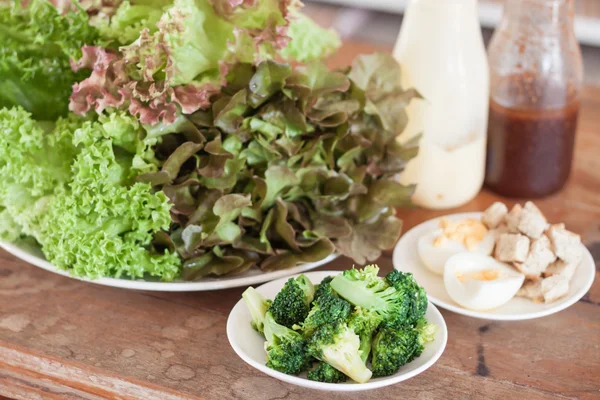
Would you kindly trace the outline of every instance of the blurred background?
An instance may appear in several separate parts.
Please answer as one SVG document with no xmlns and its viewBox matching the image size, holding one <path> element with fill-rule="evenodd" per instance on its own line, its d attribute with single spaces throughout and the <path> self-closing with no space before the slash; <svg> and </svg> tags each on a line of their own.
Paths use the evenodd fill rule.
<svg viewBox="0 0 600 400">
<path fill-rule="evenodd" d="M 305 6 L 304 11 L 322 25 L 335 28 L 340 34 L 343 40 L 348 40 L 373 44 L 383 48 L 393 49 L 402 21 L 402 14 L 410 0 L 304 0 Z M 576 35 L 581 43 L 585 69 L 585 84 L 600 84 L 600 0 L 576 0 Z M 496 25 L 502 17 L 502 6 L 503 0 L 479 0 L 479 12 L 484 38 L 487 44 Z"/>
</svg>

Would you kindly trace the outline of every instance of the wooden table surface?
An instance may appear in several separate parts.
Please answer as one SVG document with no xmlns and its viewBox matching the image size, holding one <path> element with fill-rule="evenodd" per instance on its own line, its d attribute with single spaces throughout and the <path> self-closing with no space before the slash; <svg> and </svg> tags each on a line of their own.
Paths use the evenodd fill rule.
<svg viewBox="0 0 600 400">
<path fill-rule="evenodd" d="M 591 290 L 583 299 L 567 310 L 541 319 L 516 322 L 494 322 L 476 319 L 441 310 L 449 329 L 448 347 L 437 363 L 421 375 L 397 385 L 356 395 L 318 392 L 290 385 L 269 377 L 246 365 L 231 349 L 226 338 L 225 326 L 228 312 L 239 299 L 244 288 L 210 292 L 184 293 L 163 293 L 130 291 L 85 283 L 52 274 L 0 252 L 0 396 L 22 399 L 98 399 L 113 398 L 150 400 L 189 399 L 336 399 L 358 398 L 379 400 L 405 398 L 434 399 L 503 399 L 600 398 L 600 284 L 597 277 Z M 597 269 L 600 262 L 600 88 L 586 87 L 585 92 L 572 179 L 561 193 L 537 202 L 551 221 L 565 221 L 568 227 L 580 234 L 595 257 Z M 337 66 L 347 64 L 358 53 L 372 51 L 372 46 L 347 43 L 331 64 Z M 416 209 L 400 211 L 406 229 L 442 213 Z M 477 198 L 459 210 L 464 211 L 481 210 L 499 198 L 484 190 Z M 350 260 L 341 258 L 323 268 L 343 269 L 353 265 Z M 387 252 L 378 262 L 384 272 L 392 268 L 391 253 Z"/>
</svg>

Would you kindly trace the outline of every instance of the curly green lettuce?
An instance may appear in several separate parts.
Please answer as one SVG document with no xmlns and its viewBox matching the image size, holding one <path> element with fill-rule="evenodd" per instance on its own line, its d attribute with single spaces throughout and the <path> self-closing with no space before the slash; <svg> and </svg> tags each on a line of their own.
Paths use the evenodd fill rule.
<svg viewBox="0 0 600 400">
<path fill-rule="evenodd" d="M 98 41 L 98 31 L 89 24 L 88 15 L 81 9 L 74 7 L 62 14 L 49 2 L 45 0 L 18 1 L 13 0 L 8 3 L 0 2 L 0 108 L 4 107 L 21 106 L 37 119 L 44 120 L 53 120 L 60 116 L 65 116 L 68 111 L 68 99 L 74 83 L 83 79 L 88 75 L 89 71 L 75 71 L 71 69 L 70 58 L 79 59 L 81 55 L 81 47 L 86 44 L 91 45 Z"/>
<path fill-rule="evenodd" d="M 167 250 L 160 251 L 151 244 L 155 234 L 169 228 L 171 207 L 164 192 L 154 192 L 148 184 L 131 182 L 132 177 L 143 171 L 156 171 L 156 160 L 149 148 L 154 139 L 146 140 L 142 129 L 132 117 L 115 113 L 96 122 L 71 117 L 47 126 L 32 119 L 30 114 L 20 108 L 0 109 L 0 175 L 10 178 L 0 184 L 0 218 L 6 219 L 7 213 L 12 220 L 9 225 L 0 227 L 0 237 L 4 240 L 14 240 L 25 235 L 34 237 L 40 244 L 47 259 L 57 267 L 68 271 L 75 275 L 95 278 L 104 276 L 136 278 L 148 276 L 170 281 L 179 275 L 181 261 L 177 255 Z"/>
</svg>

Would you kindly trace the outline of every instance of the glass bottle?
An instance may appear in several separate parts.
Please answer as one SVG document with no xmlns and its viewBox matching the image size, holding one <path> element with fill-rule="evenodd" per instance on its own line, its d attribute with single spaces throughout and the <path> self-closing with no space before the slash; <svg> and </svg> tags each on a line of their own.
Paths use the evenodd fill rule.
<svg viewBox="0 0 600 400">
<path fill-rule="evenodd" d="M 489 69 L 478 16 L 477 0 L 411 0 L 403 20 L 398 40 L 393 54 L 402 67 L 402 83 L 404 87 L 413 87 L 421 93 L 423 100 L 413 100 L 407 108 L 408 126 L 399 138 L 402 143 L 421 135 L 418 156 L 409 162 L 400 179 L 403 184 L 417 184 L 413 202 L 425 208 L 442 209 L 457 207 L 469 201 L 478 194 L 484 182 L 489 89 Z"/>
<path fill-rule="evenodd" d="M 574 0 L 506 0 L 503 19 L 493 35 L 488 51 L 490 70 L 490 104 L 486 174 L 486 184 L 494 191 L 505 196 L 534 198 L 549 195 L 561 189 L 569 177 L 573 156 L 583 74 L 582 59 L 579 45 L 574 33 Z"/>
</svg>

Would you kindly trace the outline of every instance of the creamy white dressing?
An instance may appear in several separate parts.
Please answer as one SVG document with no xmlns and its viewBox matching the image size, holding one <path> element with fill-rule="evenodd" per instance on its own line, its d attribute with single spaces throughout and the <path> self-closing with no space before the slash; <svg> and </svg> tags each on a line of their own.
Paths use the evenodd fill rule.
<svg viewBox="0 0 600 400">
<path fill-rule="evenodd" d="M 404 143 L 422 132 L 419 155 L 409 163 L 401 178 L 402 184 L 417 183 L 417 188 L 413 200 L 419 205 L 429 208 L 449 208 L 458 206 L 472 199 L 480 191 L 484 178 L 489 92 L 489 73 L 486 55 L 478 18 L 476 0 L 412 0 L 405 15 L 394 55 L 402 66 L 403 86 L 416 88 L 426 99 L 413 101 L 407 108 L 409 124 L 399 140 Z"/>
</svg>

